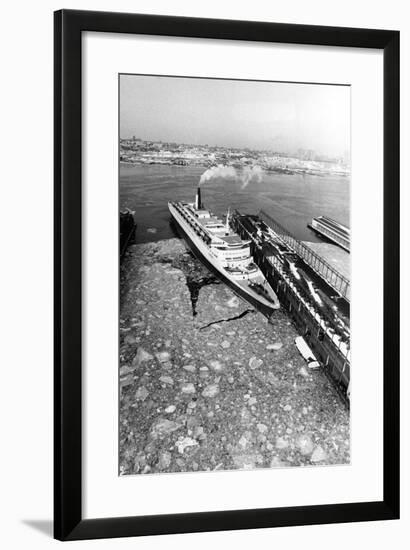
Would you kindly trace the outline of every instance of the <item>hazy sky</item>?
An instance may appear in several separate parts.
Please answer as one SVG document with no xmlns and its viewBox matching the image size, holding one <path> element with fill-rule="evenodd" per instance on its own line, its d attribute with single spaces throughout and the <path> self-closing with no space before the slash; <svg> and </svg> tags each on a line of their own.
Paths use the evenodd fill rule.
<svg viewBox="0 0 410 550">
<path fill-rule="evenodd" d="M 120 136 L 124 138 L 135 136 L 147 140 L 158 140 L 184 143 L 217 145 L 286 151 L 294 151 L 299 148 L 312 149 L 319 153 L 330 155 L 341 155 L 350 150 L 350 87 L 342 86 L 223 80 L 127 75 L 121 75 L 120 80 Z"/>
</svg>

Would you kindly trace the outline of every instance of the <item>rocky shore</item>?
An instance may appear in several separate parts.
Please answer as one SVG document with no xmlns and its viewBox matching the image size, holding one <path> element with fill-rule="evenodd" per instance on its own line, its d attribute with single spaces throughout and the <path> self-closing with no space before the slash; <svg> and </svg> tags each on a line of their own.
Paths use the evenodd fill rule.
<svg viewBox="0 0 410 550">
<path fill-rule="evenodd" d="M 187 251 L 182 241 L 171 239 L 153 243 L 130 246 L 121 267 L 120 348 L 120 474 L 125 474 L 277 467 L 341 464 L 349 463 L 349 412 L 322 371 L 309 371 L 293 342 L 297 334 L 285 312 L 279 309 L 271 323 L 249 304 L 236 296 L 230 288 L 220 282 Z"/>
</svg>

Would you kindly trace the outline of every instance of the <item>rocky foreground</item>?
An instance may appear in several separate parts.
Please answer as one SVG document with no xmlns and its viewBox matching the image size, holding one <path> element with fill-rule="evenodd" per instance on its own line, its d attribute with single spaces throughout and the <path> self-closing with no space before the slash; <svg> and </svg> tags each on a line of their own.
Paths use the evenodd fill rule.
<svg viewBox="0 0 410 550">
<path fill-rule="evenodd" d="M 121 272 L 120 357 L 120 474 L 124 474 L 235 469 L 340 464 L 349 463 L 349 412 L 322 371 L 309 371 L 293 342 L 297 334 L 285 312 L 279 310 L 271 323 L 249 304 L 236 297 L 232 290 L 217 280 L 186 250 L 182 241 L 173 239 L 129 247 Z"/>
</svg>

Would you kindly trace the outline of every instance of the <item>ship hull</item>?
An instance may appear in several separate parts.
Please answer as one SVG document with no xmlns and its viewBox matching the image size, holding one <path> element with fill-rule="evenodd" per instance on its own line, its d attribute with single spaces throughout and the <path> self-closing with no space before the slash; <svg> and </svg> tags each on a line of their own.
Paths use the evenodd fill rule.
<svg viewBox="0 0 410 550">
<path fill-rule="evenodd" d="M 271 306 L 261 302 L 259 299 L 253 296 L 228 277 L 215 265 L 210 261 L 208 259 L 195 243 L 191 237 L 179 222 L 177 218 L 170 207 L 173 222 L 177 232 L 184 240 L 189 248 L 197 258 L 202 263 L 221 280 L 226 284 L 241 298 L 248 302 L 267 317 L 270 318 L 271 316 L 279 307 L 274 305 Z"/>
</svg>

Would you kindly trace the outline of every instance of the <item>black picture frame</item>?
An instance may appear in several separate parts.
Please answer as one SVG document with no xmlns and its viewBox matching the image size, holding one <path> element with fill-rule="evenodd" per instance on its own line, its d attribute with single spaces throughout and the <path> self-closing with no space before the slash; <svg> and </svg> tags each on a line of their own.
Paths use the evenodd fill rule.
<svg viewBox="0 0 410 550">
<path fill-rule="evenodd" d="M 284 24 L 116 13 L 63 10 L 55 13 L 54 71 L 55 149 L 54 155 L 55 203 L 54 268 L 55 284 L 54 381 L 55 403 L 54 422 L 54 537 L 60 540 L 68 540 L 241 529 L 394 519 L 399 518 L 399 167 L 399 31 L 293 25 Z M 335 46 L 382 49 L 384 54 L 384 277 L 383 436 L 383 501 L 260 509 L 95 519 L 82 519 L 82 415 L 81 406 L 82 384 L 82 225 L 81 221 L 82 203 L 81 70 L 81 34 L 86 31 L 272 42 L 289 44 Z"/>
</svg>

